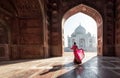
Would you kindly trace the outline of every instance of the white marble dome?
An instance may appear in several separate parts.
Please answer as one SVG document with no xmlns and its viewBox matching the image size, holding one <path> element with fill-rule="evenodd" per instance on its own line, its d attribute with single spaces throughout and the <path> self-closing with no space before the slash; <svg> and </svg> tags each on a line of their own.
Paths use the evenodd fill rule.
<svg viewBox="0 0 120 78">
<path fill-rule="evenodd" d="M 75 34 L 85 34 L 86 33 L 86 29 L 80 25 L 75 29 Z"/>
</svg>

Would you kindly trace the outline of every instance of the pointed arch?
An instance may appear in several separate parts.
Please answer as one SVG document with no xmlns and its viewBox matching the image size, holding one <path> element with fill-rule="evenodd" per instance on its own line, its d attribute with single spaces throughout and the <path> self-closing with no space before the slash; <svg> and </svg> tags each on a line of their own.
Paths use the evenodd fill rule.
<svg viewBox="0 0 120 78">
<path fill-rule="evenodd" d="M 102 35 L 103 29 L 103 22 L 101 14 L 96 10 L 86 5 L 82 4 L 79 5 L 74 7 L 66 12 L 63 17 L 62 22 L 62 29 L 65 27 L 63 27 L 66 20 L 73 15 L 77 13 L 81 12 L 92 17 L 96 22 L 97 26 L 97 32 L 98 36 L 97 34 L 97 39 L 98 47 L 97 45 L 98 55 L 102 55 L 103 53 L 102 54 L 103 50 L 103 47 L 102 49 L 103 43 L 103 33 Z"/>
</svg>

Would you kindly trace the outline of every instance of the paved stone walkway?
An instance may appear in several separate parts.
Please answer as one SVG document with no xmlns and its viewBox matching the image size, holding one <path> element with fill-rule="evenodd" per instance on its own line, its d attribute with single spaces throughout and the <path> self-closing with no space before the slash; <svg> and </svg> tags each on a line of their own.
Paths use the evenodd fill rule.
<svg viewBox="0 0 120 78">
<path fill-rule="evenodd" d="M 120 58 L 114 57 L 100 57 L 96 56 L 92 58 L 93 57 L 90 58 L 90 56 L 90 54 L 86 55 L 86 57 L 83 61 L 83 64 L 79 65 L 75 65 L 72 61 L 73 61 L 73 57 L 72 54 L 68 54 L 62 57 L 59 57 L 46 59 L 38 60 L 40 59 L 28 60 L 24 60 L 8 61 L 4 61 L 0 62 L 0 78 L 120 78 Z M 89 56 L 90 59 L 89 60 L 87 60 L 87 56 Z M 91 55 L 93 55 L 92 53 Z"/>
</svg>

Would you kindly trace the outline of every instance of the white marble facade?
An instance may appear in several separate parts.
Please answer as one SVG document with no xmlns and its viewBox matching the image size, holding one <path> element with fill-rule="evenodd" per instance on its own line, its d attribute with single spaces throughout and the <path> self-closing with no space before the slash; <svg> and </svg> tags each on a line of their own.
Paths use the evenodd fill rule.
<svg viewBox="0 0 120 78">
<path fill-rule="evenodd" d="M 68 49 L 69 47 L 70 49 L 75 41 L 79 48 L 82 48 L 86 51 L 96 51 L 97 44 L 96 41 L 96 37 L 91 35 L 91 33 L 87 32 L 86 31 L 86 30 L 83 26 L 79 25 L 71 35 L 72 36 L 68 36 Z"/>
</svg>

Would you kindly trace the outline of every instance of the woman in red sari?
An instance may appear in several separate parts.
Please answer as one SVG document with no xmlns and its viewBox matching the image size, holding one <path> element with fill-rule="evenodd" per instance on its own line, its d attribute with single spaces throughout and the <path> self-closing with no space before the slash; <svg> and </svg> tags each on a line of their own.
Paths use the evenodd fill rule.
<svg viewBox="0 0 120 78">
<path fill-rule="evenodd" d="M 74 44 L 71 49 L 73 49 L 74 57 L 74 63 L 81 64 L 82 62 L 83 57 L 84 59 L 84 50 L 82 49 L 78 49 L 78 45 L 77 47 L 76 42 L 74 42 Z"/>
</svg>

